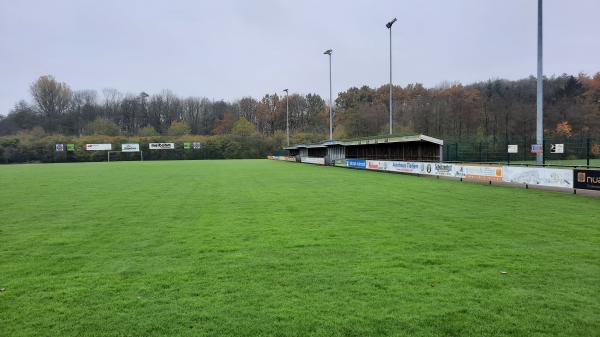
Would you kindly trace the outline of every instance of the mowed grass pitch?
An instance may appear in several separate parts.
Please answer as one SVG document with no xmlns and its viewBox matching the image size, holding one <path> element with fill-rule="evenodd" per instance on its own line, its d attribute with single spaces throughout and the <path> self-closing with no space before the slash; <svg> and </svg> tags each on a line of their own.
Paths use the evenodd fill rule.
<svg viewBox="0 0 600 337">
<path fill-rule="evenodd" d="M 0 286 L 7 290 L 0 293 L 0 336 L 600 336 L 600 201 L 594 198 L 551 192 L 498 187 L 418 177 L 261 160 L 238 161 L 197 161 L 137 162 L 0 166 Z"/>
</svg>

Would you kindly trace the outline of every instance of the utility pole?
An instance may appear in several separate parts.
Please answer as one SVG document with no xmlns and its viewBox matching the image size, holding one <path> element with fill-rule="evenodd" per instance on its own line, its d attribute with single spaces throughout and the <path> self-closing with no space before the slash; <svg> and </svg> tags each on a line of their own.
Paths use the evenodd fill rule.
<svg viewBox="0 0 600 337">
<path fill-rule="evenodd" d="M 543 0 L 538 0 L 538 20 L 537 53 L 537 87 L 536 122 L 536 144 L 544 144 L 543 114 L 543 23 Z M 544 153 L 536 153 L 536 162 L 539 166 L 543 164 Z M 542 149 L 543 152 L 546 149 Z"/>
<path fill-rule="evenodd" d="M 393 131 L 393 112 L 392 89 L 392 26 L 397 20 L 395 17 L 394 19 L 386 24 L 386 26 L 389 30 L 390 40 L 389 39 L 390 47 L 390 60 L 389 58 L 390 64 L 390 68 L 389 66 L 390 71 L 389 76 L 390 76 L 389 91 L 389 134 L 392 135 Z"/>
<path fill-rule="evenodd" d="M 288 148 L 290 145 L 290 138 L 289 119 L 289 103 L 288 90 L 287 88 L 283 90 L 286 94 L 286 125 L 287 143 Z"/>
<path fill-rule="evenodd" d="M 331 49 L 324 51 L 324 54 L 329 55 L 329 76 L 330 88 L 329 109 L 329 140 L 333 140 L 332 134 L 333 128 L 332 117 L 333 119 L 332 108 L 332 76 L 331 65 L 332 49 Z"/>
</svg>

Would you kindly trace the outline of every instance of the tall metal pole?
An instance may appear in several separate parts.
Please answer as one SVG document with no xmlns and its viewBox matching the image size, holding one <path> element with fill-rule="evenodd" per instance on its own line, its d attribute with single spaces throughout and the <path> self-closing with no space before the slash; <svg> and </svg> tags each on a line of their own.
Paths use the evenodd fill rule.
<svg viewBox="0 0 600 337">
<path fill-rule="evenodd" d="M 544 144 L 543 115 L 543 29 L 542 0 L 538 0 L 538 22 L 537 67 L 537 87 L 536 132 L 536 144 Z M 543 164 L 544 153 L 536 153 L 536 161 L 538 165 Z"/>
<path fill-rule="evenodd" d="M 393 112 L 392 89 L 392 25 L 396 22 L 397 18 L 394 18 L 394 19 L 386 24 L 386 26 L 389 30 L 390 38 L 389 42 L 390 46 L 390 60 L 389 58 L 390 66 L 390 72 L 389 95 L 389 134 L 392 135 L 393 131 Z"/>
<path fill-rule="evenodd" d="M 389 30 L 390 36 L 390 75 L 389 96 L 389 134 L 392 135 L 393 131 L 393 121 L 392 117 L 393 113 L 392 92 L 392 31 L 391 26 Z"/>
<path fill-rule="evenodd" d="M 288 148 L 290 145 L 290 139 L 289 120 L 289 104 L 288 89 L 284 89 L 284 90 L 286 93 L 286 125 L 287 143 Z"/>
<path fill-rule="evenodd" d="M 329 57 L 329 75 L 330 89 L 329 110 L 329 140 L 333 140 L 332 134 L 333 128 L 332 117 L 333 119 L 332 112 L 332 75 L 331 62 L 332 52 L 328 53 Z"/>
</svg>

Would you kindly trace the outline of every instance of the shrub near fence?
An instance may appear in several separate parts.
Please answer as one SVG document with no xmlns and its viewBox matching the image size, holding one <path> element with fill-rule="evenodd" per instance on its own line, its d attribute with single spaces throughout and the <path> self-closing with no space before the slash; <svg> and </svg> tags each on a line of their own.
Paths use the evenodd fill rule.
<svg viewBox="0 0 600 337">
<path fill-rule="evenodd" d="M 193 137 L 189 136 L 177 137 L 156 137 L 136 138 L 93 136 L 71 138 L 63 136 L 48 136 L 38 137 L 26 135 L 0 137 L 0 163 L 15 163 L 38 162 L 46 163 L 61 162 L 91 162 L 107 160 L 107 151 L 85 151 L 85 144 L 106 143 L 112 144 L 112 151 L 120 151 L 122 143 L 138 143 L 143 154 L 144 160 L 174 160 L 197 159 L 226 159 L 263 158 L 281 146 L 272 139 L 256 135 L 245 136 L 231 135 L 204 137 Z M 113 152 L 110 160 L 140 160 L 140 152 L 127 152 L 123 153 Z M 150 150 L 148 143 L 161 143 L 170 142 L 175 143 L 175 149 L 169 150 Z M 55 151 L 55 144 L 75 144 L 75 151 Z M 201 142 L 201 149 L 185 149 L 183 143 Z"/>
</svg>

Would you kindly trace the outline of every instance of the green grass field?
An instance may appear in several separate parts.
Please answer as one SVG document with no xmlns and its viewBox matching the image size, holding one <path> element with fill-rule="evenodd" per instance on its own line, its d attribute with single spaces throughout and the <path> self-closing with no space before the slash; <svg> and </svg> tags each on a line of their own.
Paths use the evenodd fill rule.
<svg viewBox="0 0 600 337">
<path fill-rule="evenodd" d="M 0 166 L 0 286 L 7 289 L 0 293 L 0 336 L 484 336 L 600 336 L 600 199 L 545 191 L 509 188 L 427 178 L 261 160 L 240 161 L 172 161 Z"/>
</svg>

